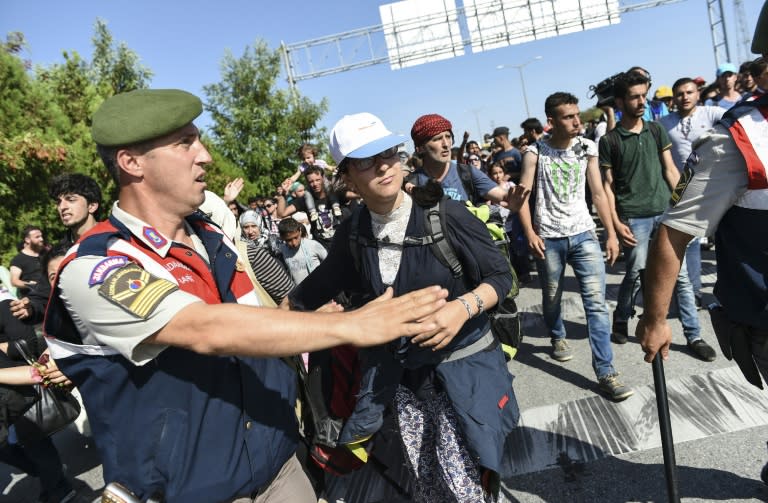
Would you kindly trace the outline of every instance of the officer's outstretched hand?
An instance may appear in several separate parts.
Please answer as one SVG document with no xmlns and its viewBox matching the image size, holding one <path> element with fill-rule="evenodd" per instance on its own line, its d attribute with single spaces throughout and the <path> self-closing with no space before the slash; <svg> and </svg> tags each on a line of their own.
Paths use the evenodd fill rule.
<svg viewBox="0 0 768 503">
<path fill-rule="evenodd" d="M 347 313 L 354 329 L 350 336 L 350 343 L 359 346 L 371 346 L 385 343 L 403 336 L 411 337 L 426 334 L 432 335 L 438 328 L 434 321 L 424 321 L 446 304 L 447 290 L 438 286 L 432 286 L 395 297 L 391 287 L 386 290 L 384 294 L 357 310 Z"/>
<path fill-rule="evenodd" d="M 667 360 L 669 356 L 669 350 L 672 339 L 671 329 L 665 319 L 659 322 L 646 323 L 645 318 L 641 318 L 636 328 L 635 334 L 639 341 L 642 349 L 645 354 L 644 360 L 650 364 L 658 352 L 660 351 L 663 360 Z"/>
</svg>

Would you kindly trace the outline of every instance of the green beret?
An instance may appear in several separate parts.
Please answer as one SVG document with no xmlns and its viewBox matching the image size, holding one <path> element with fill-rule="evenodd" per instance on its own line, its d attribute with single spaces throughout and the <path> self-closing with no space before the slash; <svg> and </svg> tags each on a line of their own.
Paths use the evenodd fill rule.
<svg viewBox="0 0 768 503">
<path fill-rule="evenodd" d="M 754 53 L 761 54 L 768 53 L 768 0 L 763 5 L 757 23 L 752 41 L 751 50 Z"/>
<path fill-rule="evenodd" d="M 202 104 L 199 98 L 185 91 L 172 89 L 143 89 L 115 95 L 105 100 L 93 116 L 91 131 L 92 137 L 97 144 L 108 147 L 126 146 L 160 137 L 177 130 L 190 123 L 202 113 Z"/>
</svg>

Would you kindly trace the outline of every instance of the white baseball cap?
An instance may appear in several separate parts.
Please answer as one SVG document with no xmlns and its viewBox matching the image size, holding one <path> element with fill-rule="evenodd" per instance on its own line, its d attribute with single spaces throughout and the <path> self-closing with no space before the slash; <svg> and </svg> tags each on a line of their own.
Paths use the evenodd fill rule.
<svg viewBox="0 0 768 503">
<path fill-rule="evenodd" d="M 359 159 L 373 156 L 385 150 L 403 143 L 407 140 L 404 136 L 394 134 L 387 129 L 379 118 L 369 113 L 360 113 L 345 116 L 336 123 L 330 134 L 330 151 L 337 165 L 347 158 Z"/>
</svg>

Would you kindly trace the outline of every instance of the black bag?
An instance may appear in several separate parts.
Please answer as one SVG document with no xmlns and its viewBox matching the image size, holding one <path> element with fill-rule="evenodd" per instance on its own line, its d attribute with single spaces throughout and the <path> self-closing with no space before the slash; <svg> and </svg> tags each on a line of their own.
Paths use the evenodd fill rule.
<svg viewBox="0 0 768 503">
<path fill-rule="evenodd" d="M 59 388 L 49 387 L 47 388 L 39 384 L 33 386 L 36 396 L 36 400 L 22 417 L 18 418 L 14 423 L 19 443 L 33 442 L 49 436 L 61 430 L 71 423 L 79 416 L 81 408 L 76 398 L 67 391 Z M 12 340 L 18 351 L 31 366 L 34 361 L 24 345 Z"/>
<path fill-rule="evenodd" d="M 505 297 L 498 305 L 494 311 L 489 314 L 491 330 L 501 343 L 509 346 L 513 348 L 518 348 L 521 344 L 523 337 L 523 333 L 521 327 L 521 323 L 515 300 L 509 297 Z"/>
</svg>

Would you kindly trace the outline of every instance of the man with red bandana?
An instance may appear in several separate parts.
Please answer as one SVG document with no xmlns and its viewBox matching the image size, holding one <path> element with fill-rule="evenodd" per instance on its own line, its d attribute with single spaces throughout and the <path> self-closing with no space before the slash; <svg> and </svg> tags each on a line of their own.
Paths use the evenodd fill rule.
<svg viewBox="0 0 768 503">
<path fill-rule="evenodd" d="M 418 118 L 412 126 L 411 137 L 418 153 L 423 161 L 422 167 L 414 173 L 416 185 L 423 186 L 430 177 L 440 182 L 446 195 L 455 200 L 467 200 L 477 203 L 488 200 L 497 203 L 506 200 L 510 211 L 517 212 L 522 204 L 523 194 L 527 192 L 525 188 L 519 185 L 510 190 L 498 185 L 479 170 L 470 168 L 463 172 L 456 162 L 451 160 L 451 151 L 454 141 L 451 122 L 438 114 L 427 114 Z"/>
</svg>

